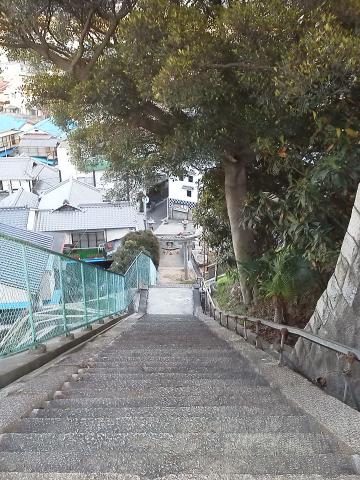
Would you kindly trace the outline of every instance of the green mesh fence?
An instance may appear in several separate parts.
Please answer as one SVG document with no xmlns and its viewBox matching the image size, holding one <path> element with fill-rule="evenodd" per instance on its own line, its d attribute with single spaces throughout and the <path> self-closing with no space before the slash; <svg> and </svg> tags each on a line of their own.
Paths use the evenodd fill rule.
<svg viewBox="0 0 360 480">
<path fill-rule="evenodd" d="M 151 259 L 142 253 L 137 257 L 124 275 L 119 275 L 24 242 L 0 233 L 0 357 L 16 353 L 34 347 L 51 338 L 61 335 L 66 335 L 70 332 L 90 324 L 107 316 L 125 311 L 132 301 L 138 287 L 156 284 L 156 269 Z"/>
</svg>

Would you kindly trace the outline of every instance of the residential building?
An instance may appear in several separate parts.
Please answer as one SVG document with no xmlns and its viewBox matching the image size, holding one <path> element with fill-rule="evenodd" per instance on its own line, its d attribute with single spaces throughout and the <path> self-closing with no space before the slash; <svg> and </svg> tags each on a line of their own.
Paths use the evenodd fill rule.
<svg viewBox="0 0 360 480">
<path fill-rule="evenodd" d="M 37 160 L 50 165 L 55 165 L 58 163 L 57 158 L 57 148 L 60 143 L 59 139 L 45 132 L 33 130 L 22 135 L 18 148 L 19 153 L 35 158 Z"/>
<path fill-rule="evenodd" d="M 0 190 L 12 193 L 22 188 L 24 190 L 38 194 L 47 189 L 61 182 L 60 170 L 42 163 L 28 156 L 20 155 L 20 156 L 0 158 Z"/>
<path fill-rule="evenodd" d="M 96 262 L 107 260 L 105 252 L 108 243 L 108 250 L 113 250 L 114 245 L 118 244 L 129 231 L 144 229 L 144 214 L 139 214 L 134 206 L 126 202 L 113 204 L 102 201 L 102 192 L 94 187 L 83 183 L 75 179 L 69 179 L 42 194 L 38 208 L 35 214 L 33 229 L 37 231 L 48 232 L 62 232 L 65 236 L 65 243 L 69 252 L 74 257 Z"/>
<path fill-rule="evenodd" d="M 0 133 L 0 157 L 7 156 L 13 153 L 14 149 L 19 145 L 21 131 L 19 130 L 6 130 L 1 132 Z"/>
<path fill-rule="evenodd" d="M 169 178 L 168 183 L 168 217 L 172 219 L 181 219 L 192 220 L 192 209 L 196 206 L 198 199 L 198 194 L 199 182 L 201 179 L 201 174 L 196 171 L 189 171 L 185 176 L 176 178 L 174 177 Z"/>
</svg>

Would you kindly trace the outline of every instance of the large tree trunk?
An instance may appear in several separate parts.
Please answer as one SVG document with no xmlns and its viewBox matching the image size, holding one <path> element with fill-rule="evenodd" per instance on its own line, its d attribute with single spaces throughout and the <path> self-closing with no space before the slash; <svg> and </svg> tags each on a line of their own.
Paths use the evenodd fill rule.
<svg viewBox="0 0 360 480">
<path fill-rule="evenodd" d="M 225 192 L 227 208 L 231 229 L 233 247 L 235 256 L 239 269 L 240 284 L 243 300 L 246 305 L 250 303 L 252 299 L 251 291 L 247 283 L 245 274 L 241 268 L 241 263 L 249 260 L 253 252 L 254 248 L 253 234 L 248 230 L 240 227 L 241 216 L 241 212 L 247 193 L 247 185 L 246 164 L 248 160 L 247 156 L 242 157 L 226 154 L 224 160 L 225 182 Z"/>
</svg>

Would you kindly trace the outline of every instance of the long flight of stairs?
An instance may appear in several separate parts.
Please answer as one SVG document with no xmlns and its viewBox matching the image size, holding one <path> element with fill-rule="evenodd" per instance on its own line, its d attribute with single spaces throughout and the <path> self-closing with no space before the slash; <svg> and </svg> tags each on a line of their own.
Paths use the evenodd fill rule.
<svg viewBox="0 0 360 480">
<path fill-rule="evenodd" d="M 18 480 L 30 478 L 27 472 L 50 473 L 59 472 L 85 474 L 74 478 L 87 478 L 86 474 L 117 473 L 110 479 L 209 479 L 230 480 L 291 479 L 356 478 L 351 458 L 351 452 L 300 409 L 291 404 L 257 372 L 253 366 L 227 343 L 212 333 L 202 321 L 191 315 L 165 315 L 151 314 L 143 317 L 130 329 L 101 351 L 91 367 L 83 374 L 81 379 L 64 388 L 64 398 L 53 400 L 20 421 L 15 432 L 3 434 L 0 441 L 0 480 L 9 478 L 5 472 L 15 472 Z"/>
</svg>

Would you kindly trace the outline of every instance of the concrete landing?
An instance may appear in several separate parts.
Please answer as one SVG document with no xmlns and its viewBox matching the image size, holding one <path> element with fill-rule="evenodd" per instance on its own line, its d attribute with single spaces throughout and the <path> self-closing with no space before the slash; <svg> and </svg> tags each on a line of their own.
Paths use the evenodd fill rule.
<svg viewBox="0 0 360 480">
<path fill-rule="evenodd" d="M 193 292 L 192 287 L 185 287 L 161 287 L 159 288 L 155 287 L 149 289 L 148 303 L 147 308 L 147 313 L 151 315 L 192 315 L 194 310 L 193 299 Z"/>
</svg>

